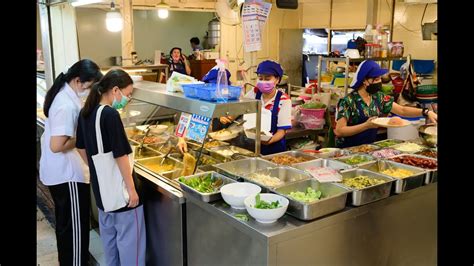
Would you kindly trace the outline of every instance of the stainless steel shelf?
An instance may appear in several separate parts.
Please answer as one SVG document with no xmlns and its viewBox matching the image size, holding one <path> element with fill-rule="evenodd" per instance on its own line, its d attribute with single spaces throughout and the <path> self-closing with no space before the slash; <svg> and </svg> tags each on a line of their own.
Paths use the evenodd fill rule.
<svg viewBox="0 0 474 266">
<path fill-rule="evenodd" d="M 133 98 L 137 100 L 185 112 L 204 116 L 212 118 L 217 118 L 222 116 L 231 115 L 236 116 L 242 114 L 256 113 L 259 109 L 259 101 L 250 99 L 232 101 L 225 103 L 208 102 L 195 99 L 187 98 L 180 92 L 167 92 L 165 84 L 158 83 L 147 81 L 138 81 L 134 83 Z"/>
</svg>

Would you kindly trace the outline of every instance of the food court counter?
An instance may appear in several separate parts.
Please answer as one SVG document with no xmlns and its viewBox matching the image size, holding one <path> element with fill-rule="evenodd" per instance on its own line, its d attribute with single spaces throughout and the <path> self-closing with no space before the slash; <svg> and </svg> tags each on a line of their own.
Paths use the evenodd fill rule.
<svg viewBox="0 0 474 266">
<path fill-rule="evenodd" d="M 238 212 L 230 207 L 222 200 L 211 203 L 206 203 L 191 197 L 186 198 L 187 261 L 189 265 L 363 265 L 435 265 L 437 261 L 437 182 L 359 207 L 347 207 L 342 211 L 308 222 L 299 220 L 287 214 L 272 224 L 260 224 L 250 217 L 248 221 L 242 221 L 233 216 Z"/>
</svg>

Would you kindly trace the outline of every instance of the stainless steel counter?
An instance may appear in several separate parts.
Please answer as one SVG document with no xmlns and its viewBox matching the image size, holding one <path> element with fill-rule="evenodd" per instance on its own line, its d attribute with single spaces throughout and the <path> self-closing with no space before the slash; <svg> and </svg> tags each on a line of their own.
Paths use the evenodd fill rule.
<svg viewBox="0 0 474 266">
<path fill-rule="evenodd" d="M 188 265 L 435 265 L 437 261 L 437 225 L 436 214 L 437 183 L 434 183 L 357 208 L 347 208 L 340 212 L 308 222 L 301 221 L 286 214 L 274 224 L 268 225 L 260 224 L 252 218 L 246 223 L 237 219 L 232 215 L 243 211 L 236 212 L 221 201 L 209 204 L 187 197 L 186 210 Z"/>
</svg>

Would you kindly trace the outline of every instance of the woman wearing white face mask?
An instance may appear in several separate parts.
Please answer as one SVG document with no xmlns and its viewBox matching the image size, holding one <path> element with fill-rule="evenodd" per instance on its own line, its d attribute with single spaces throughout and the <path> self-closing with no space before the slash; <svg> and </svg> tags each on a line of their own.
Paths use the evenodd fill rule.
<svg viewBox="0 0 474 266">
<path fill-rule="evenodd" d="M 271 121 L 271 129 L 270 131 L 273 135 L 271 139 L 265 142 L 262 142 L 261 153 L 264 155 L 287 151 L 285 137 L 287 129 L 291 129 L 291 100 L 286 94 L 276 89 L 276 86 L 280 81 L 283 74 L 283 70 L 279 64 L 271 60 L 267 60 L 262 62 L 258 65 L 256 73 L 258 74 L 257 88 L 250 91 L 245 95 L 245 98 L 256 99 L 262 101 L 262 107 L 272 112 Z"/>
<path fill-rule="evenodd" d="M 88 265 L 89 229 L 90 194 L 89 179 L 81 165 L 81 159 L 75 149 L 77 123 L 80 110 L 82 106 L 81 96 L 87 93 L 92 83 L 100 79 L 102 75 L 97 64 L 90 60 L 85 59 L 75 63 L 65 74 L 61 73 L 56 79 L 46 95 L 44 105 L 44 113 L 46 117 L 44 133 L 41 140 L 40 177 L 41 182 L 48 187 L 55 205 L 56 239 L 57 239 L 58 257 L 60 265 Z"/>
</svg>

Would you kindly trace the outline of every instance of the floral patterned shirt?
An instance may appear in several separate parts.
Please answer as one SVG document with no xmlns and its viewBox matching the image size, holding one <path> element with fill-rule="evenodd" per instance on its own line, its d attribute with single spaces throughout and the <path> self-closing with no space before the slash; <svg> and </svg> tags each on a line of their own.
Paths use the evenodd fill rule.
<svg viewBox="0 0 474 266">
<path fill-rule="evenodd" d="M 363 122 L 357 107 L 357 103 L 360 103 L 364 114 L 367 117 L 386 115 L 386 114 L 390 113 L 394 99 L 392 96 L 386 95 L 382 92 L 373 93 L 371 102 L 369 106 L 365 103 L 360 95 L 355 91 L 353 91 L 345 97 L 339 100 L 337 107 L 336 121 L 344 117 L 347 121 L 348 126 L 357 125 Z M 340 137 L 336 137 L 336 146 L 340 146 L 344 142 L 344 138 Z"/>
</svg>

